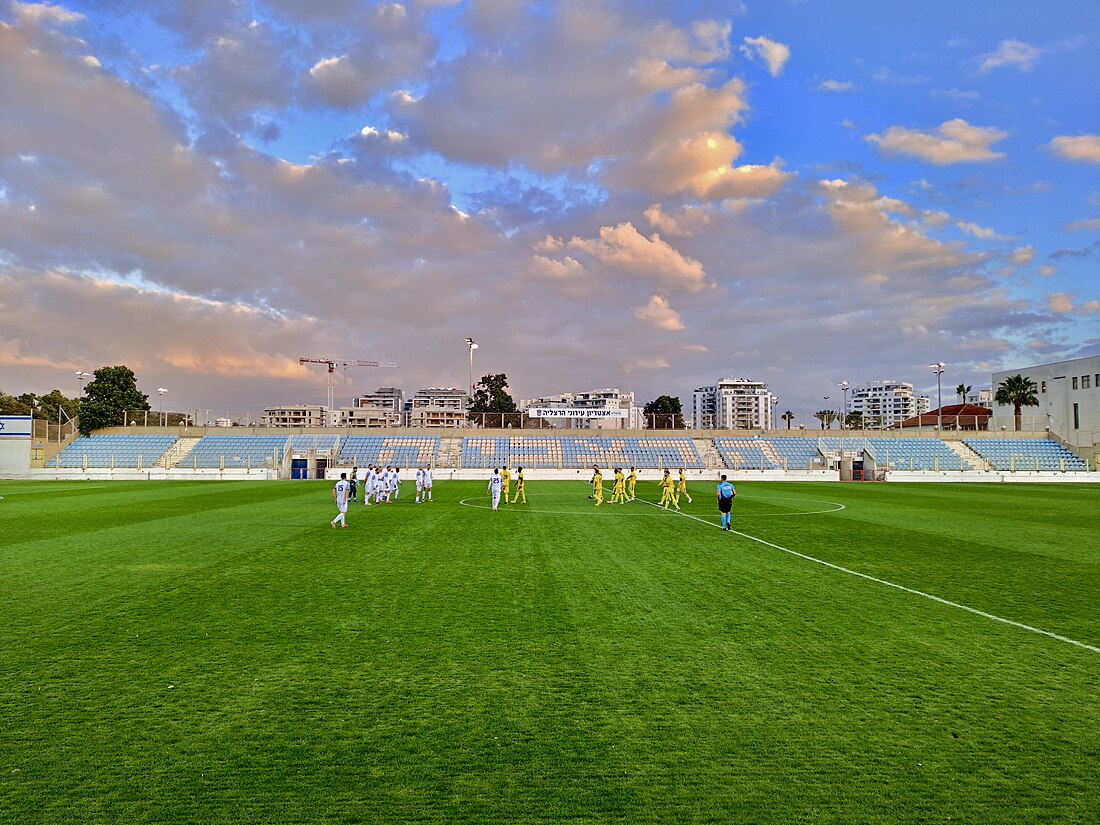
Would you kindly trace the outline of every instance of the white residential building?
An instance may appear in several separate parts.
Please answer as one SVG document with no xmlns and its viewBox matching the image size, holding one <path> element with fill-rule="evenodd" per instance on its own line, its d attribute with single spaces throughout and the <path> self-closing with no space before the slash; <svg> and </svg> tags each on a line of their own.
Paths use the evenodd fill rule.
<svg viewBox="0 0 1100 825">
<path fill-rule="evenodd" d="M 400 427 L 404 420 L 404 390 L 393 387 L 382 387 L 370 394 L 365 394 L 354 399 L 352 407 L 339 409 L 339 425 L 357 427 Z"/>
<path fill-rule="evenodd" d="M 468 407 L 468 395 L 466 390 L 453 388 L 426 388 L 418 391 L 405 404 L 408 426 L 415 428 L 429 427 L 434 428 L 459 428 L 465 426 Z"/>
<path fill-rule="evenodd" d="M 1035 382 L 1038 406 L 1021 407 L 1021 430 L 1043 432 L 1048 426 L 1051 433 L 1075 447 L 1094 448 L 1097 444 L 1097 434 L 1100 430 L 1100 354 L 1082 358 L 997 372 L 992 375 L 993 392 L 1008 378 L 1019 374 Z M 1015 426 L 1013 406 L 993 404 L 994 418 L 990 428 L 1013 430 Z"/>
<path fill-rule="evenodd" d="M 600 411 L 613 410 L 622 410 L 626 412 L 625 416 L 612 418 L 546 419 L 552 426 L 572 428 L 603 429 L 641 429 L 643 425 L 643 414 L 636 405 L 633 391 L 624 392 L 614 387 L 594 390 L 562 394 L 527 400 L 521 400 L 518 405 L 520 410 L 525 412 L 531 407 L 545 407 Z"/>
<path fill-rule="evenodd" d="M 926 396 L 917 395 L 912 384 L 890 380 L 879 380 L 865 383 L 852 389 L 848 407 L 849 413 L 861 413 L 864 426 L 871 428 L 885 428 L 930 411 L 930 399 Z"/>
<path fill-rule="evenodd" d="M 330 424 L 327 407 L 319 405 L 298 404 L 300 405 L 283 405 L 265 408 L 261 421 L 263 427 L 324 427 Z M 223 425 L 220 418 L 216 426 L 230 426 L 229 419 Z"/>
<path fill-rule="evenodd" d="M 714 385 L 695 389 L 692 398 L 692 422 L 694 427 L 700 429 L 728 429 L 751 430 L 774 428 L 774 407 L 779 398 L 770 392 L 766 383 L 746 379 L 723 378 Z"/>
</svg>

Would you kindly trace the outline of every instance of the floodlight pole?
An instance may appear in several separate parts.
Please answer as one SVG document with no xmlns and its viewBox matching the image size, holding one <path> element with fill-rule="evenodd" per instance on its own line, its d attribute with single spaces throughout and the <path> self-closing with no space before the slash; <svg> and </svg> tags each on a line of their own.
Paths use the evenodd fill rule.
<svg viewBox="0 0 1100 825">
<path fill-rule="evenodd" d="M 937 379 L 937 430 L 942 434 L 942 398 L 941 377 L 945 370 L 946 365 L 945 362 L 939 362 L 929 365 Z"/>
<path fill-rule="evenodd" d="M 473 372 L 473 352 L 480 347 L 470 336 L 464 339 L 468 347 L 469 357 L 469 405 L 473 404 L 474 389 Z"/>
</svg>

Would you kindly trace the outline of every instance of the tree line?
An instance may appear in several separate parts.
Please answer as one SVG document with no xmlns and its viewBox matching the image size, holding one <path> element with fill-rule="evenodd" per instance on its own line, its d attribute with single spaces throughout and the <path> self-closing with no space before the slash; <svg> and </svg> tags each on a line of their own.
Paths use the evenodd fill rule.
<svg viewBox="0 0 1100 825">
<path fill-rule="evenodd" d="M 147 395 L 138 391 L 136 376 L 130 368 L 121 365 L 97 369 L 84 387 L 82 398 L 68 398 L 58 388 L 44 395 L 29 393 L 13 396 L 0 390 L 0 415 L 31 415 L 57 426 L 78 419 L 81 435 L 88 435 L 97 429 L 125 424 L 126 411 L 150 411 L 150 407 Z"/>
</svg>

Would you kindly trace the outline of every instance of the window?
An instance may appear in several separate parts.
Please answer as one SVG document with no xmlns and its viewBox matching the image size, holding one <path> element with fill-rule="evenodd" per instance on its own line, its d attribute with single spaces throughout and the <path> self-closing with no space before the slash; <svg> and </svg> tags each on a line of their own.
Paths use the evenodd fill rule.
<svg viewBox="0 0 1100 825">
<path fill-rule="evenodd" d="M 1087 375 L 1081 376 L 1081 389 L 1090 389 L 1090 382 L 1091 376 Z"/>
<path fill-rule="evenodd" d="M 1074 391 L 1078 389 L 1078 379 L 1076 376 L 1071 378 L 1071 387 Z"/>
<path fill-rule="evenodd" d="M 1072 408 L 1073 414 L 1073 427 L 1075 430 L 1080 428 L 1079 419 L 1079 403 L 1074 403 Z"/>
</svg>

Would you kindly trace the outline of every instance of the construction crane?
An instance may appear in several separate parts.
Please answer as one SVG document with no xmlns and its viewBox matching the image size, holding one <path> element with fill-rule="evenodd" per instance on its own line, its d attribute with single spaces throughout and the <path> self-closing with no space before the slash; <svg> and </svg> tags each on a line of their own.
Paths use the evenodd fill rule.
<svg viewBox="0 0 1100 825">
<path fill-rule="evenodd" d="M 328 378 L 327 407 L 327 416 L 333 416 L 334 404 L 335 372 L 337 366 L 343 367 L 346 371 L 347 366 L 370 367 L 385 367 L 396 368 L 400 365 L 395 362 L 368 360 L 336 359 L 332 358 L 312 358 L 302 357 L 298 359 L 300 365 L 313 363 L 327 365 Z"/>
</svg>

